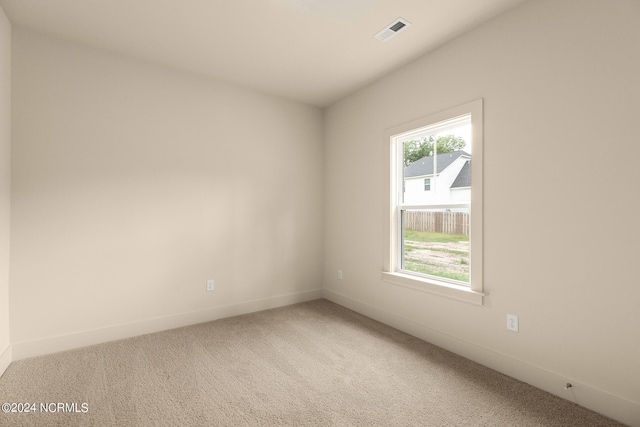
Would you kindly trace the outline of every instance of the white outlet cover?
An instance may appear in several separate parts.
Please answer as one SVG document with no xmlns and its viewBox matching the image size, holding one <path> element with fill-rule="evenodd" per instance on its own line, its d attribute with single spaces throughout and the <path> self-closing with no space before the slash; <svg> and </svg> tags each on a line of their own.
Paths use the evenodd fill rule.
<svg viewBox="0 0 640 427">
<path fill-rule="evenodd" d="M 213 291 L 214 289 L 214 280 L 207 280 L 206 285 L 206 290 L 209 291 Z"/>
<path fill-rule="evenodd" d="M 509 314 L 507 314 L 507 329 L 514 332 L 518 332 L 519 330 L 519 320 L 517 315 Z"/>
</svg>

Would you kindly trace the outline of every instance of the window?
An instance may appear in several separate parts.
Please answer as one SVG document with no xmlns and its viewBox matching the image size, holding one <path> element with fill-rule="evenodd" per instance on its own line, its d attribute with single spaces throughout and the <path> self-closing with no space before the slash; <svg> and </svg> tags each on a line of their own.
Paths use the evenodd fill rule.
<svg viewBox="0 0 640 427">
<path fill-rule="evenodd" d="M 482 305 L 482 99 L 390 129 L 385 140 L 385 151 L 388 155 L 388 215 L 384 222 L 387 231 L 384 279 L 388 282 L 436 293 Z"/>
</svg>

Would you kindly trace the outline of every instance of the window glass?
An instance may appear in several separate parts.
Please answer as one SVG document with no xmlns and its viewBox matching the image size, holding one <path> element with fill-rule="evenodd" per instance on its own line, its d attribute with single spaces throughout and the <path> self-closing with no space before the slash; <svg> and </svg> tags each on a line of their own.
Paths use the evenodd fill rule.
<svg viewBox="0 0 640 427">
<path fill-rule="evenodd" d="M 398 137 L 399 161 L 398 169 L 403 170 L 397 207 L 399 222 L 399 269 L 403 271 L 467 285 L 470 283 L 471 164 L 472 158 L 471 135 L 471 116 L 467 115 L 410 131 Z"/>
</svg>

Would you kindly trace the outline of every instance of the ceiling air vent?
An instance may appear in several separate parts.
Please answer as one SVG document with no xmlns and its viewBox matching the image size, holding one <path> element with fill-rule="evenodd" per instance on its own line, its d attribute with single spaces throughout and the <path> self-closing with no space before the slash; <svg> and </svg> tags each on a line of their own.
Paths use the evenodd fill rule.
<svg viewBox="0 0 640 427">
<path fill-rule="evenodd" d="M 377 40 L 386 41 L 393 37 L 399 32 L 408 27 L 411 26 L 411 23 L 402 18 L 398 18 L 388 25 L 374 36 Z"/>
</svg>

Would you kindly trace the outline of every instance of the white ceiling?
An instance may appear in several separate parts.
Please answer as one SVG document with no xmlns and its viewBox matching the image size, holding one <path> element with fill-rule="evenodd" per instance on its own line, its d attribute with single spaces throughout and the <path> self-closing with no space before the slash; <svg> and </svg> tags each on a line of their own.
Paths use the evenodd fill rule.
<svg viewBox="0 0 640 427">
<path fill-rule="evenodd" d="M 0 0 L 0 4 L 13 25 L 45 33 L 67 40 L 172 67 L 214 77 L 317 106 L 325 106 L 503 12 L 526 0 Z M 413 24 L 386 42 L 378 41 L 372 36 L 400 16 Z"/>
</svg>

